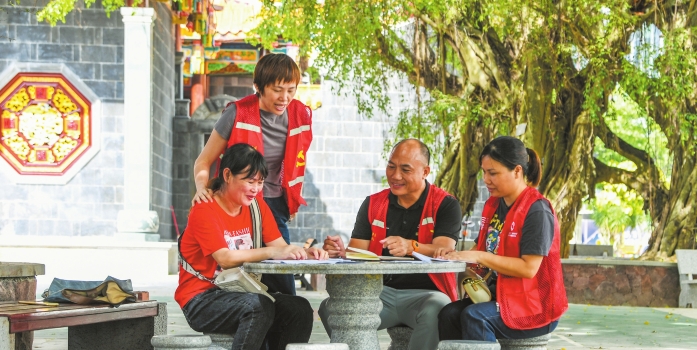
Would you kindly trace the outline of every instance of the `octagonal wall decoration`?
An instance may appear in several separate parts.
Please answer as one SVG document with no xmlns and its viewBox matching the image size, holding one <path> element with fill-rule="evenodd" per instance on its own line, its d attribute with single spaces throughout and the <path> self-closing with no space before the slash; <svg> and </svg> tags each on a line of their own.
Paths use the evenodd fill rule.
<svg viewBox="0 0 697 350">
<path fill-rule="evenodd" d="M 95 129 L 95 110 L 100 108 L 99 100 L 94 98 L 94 94 L 80 81 L 75 82 L 76 77 L 63 66 L 59 66 L 51 72 L 33 72 L 19 71 L 9 77 L 3 73 L 6 82 L 0 86 L 0 160 L 7 175 L 16 183 L 65 184 L 97 153 L 98 147 L 94 133 Z"/>
</svg>

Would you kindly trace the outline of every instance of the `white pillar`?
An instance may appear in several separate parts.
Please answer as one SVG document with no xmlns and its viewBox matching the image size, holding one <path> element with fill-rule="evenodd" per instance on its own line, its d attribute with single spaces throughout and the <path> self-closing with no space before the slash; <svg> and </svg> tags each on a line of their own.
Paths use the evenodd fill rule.
<svg viewBox="0 0 697 350">
<path fill-rule="evenodd" d="M 121 12 L 124 24 L 124 210 L 119 212 L 117 220 L 118 238 L 158 241 L 159 219 L 155 211 L 151 211 L 152 153 L 151 133 L 152 117 L 153 28 L 156 14 L 153 8 L 138 8 L 122 7 Z"/>
<path fill-rule="evenodd" d="M 15 334 L 11 334 L 10 331 L 9 320 L 5 317 L 0 317 L 0 350 L 15 350 Z"/>
</svg>

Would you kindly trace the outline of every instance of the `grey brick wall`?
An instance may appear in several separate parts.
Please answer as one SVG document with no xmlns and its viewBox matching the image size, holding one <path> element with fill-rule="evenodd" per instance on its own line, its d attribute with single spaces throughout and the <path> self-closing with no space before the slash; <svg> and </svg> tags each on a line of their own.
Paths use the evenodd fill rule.
<svg viewBox="0 0 697 350">
<path fill-rule="evenodd" d="M 92 235 L 113 235 L 116 231 L 116 219 L 118 211 L 123 208 L 123 185 L 124 181 L 123 160 L 123 103 L 112 102 L 103 104 L 103 114 L 101 120 L 101 151 L 70 181 L 65 185 L 15 185 L 0 172 L 0 234 L 85 236 Z"/>
<path fill-rule="evenodd" d="M 325 82 L 322 87 L 323 91 L 322 100 L 323 106 L 313 113 L 313 141 L 307 157 L 306 175 L 303 195 L 309 205 L 301 208 L 294 221 L 289 224 L 291 240 L 300 242 L 312 237 L 321 242 L 326 235 L 340 234 L 347 242 L 353 227 L 357 211 L 365 197 L 384 188 L 382 184 L 386 162 L 382 155 L 383 147 L 394 121 L 383 115 L 368 116 L 358 114 L 354 98 L 339 96 L 331 91 L 332 82 Z"/>
<path fill-rule="evenodd" d="M 123 137 L 125 130 L 123 115 L 123 49 L 124 35 L 122 18 L 118 11 L 107 17 L 99 1 L 88 10 L 80 0 L 64 22 L 52 27 L 46 23 L 37 23 L 35 15 L 37 10 L 45 5 L 46 1 L 26 2 L 12 6 L 13 0 L 0 0 L 0 72 L 12 62 L 62 62 L 69 68 L 105 102 L 101 121 L 102 135 L 102 148 L 92 161 L 67 184 L 62 186 L 44 185 L 14 185 L 0 173 L 0 233 L 13 233 L 23 235 L 113 235 L 116 231 L 117 212 L 123 208 Z M 153 149 L 152 160 L 152 209 L 157 211 L 160 218 L 160 234 L 163 239 L 174 238 L 170 207 L 172 200 L 172 119 L 174 115 L 174 37 L 169 10 L 165 4 L 154 2 L 158 17 L 154 27 L 153 113 L 152 136 Z"/>
<path fill-rule="evenodd" d="M 369 117 L 358 113 L 354 99 L 337 95 L 331 91 L 332 83 L 323 84 L 322 107 L 313 113 L 313 142 L 307 157 L 306 179 L 303 194 L 309 205 L 301 208 L 295 220 L 289 224 L 291 241 L 302 242 L 311 237 L 321 242 L 326 235 L 341 235 L 347 243 L 353 228 L 358 210 L 365 197 L 386 188 L 383 182 L 387 162 L 383 153 L 385 143 L 392 137 L 390 133 L 400 109 L 410 107 L 410 103 L 400 103 L 403 97 L 405 101 L 415 101 L 408 85 L 400 91 L 389 91 L 392 104 L 390 115 L 379 114 Z M 485 185 L 480 184 L 479 200 L 470 219 L 476 224 L 469 229 L 478 231 L 484 201 L 489 197 Z M 437 168 L 435 166 L 429 180 L 433 182 Z"/>
<path fill-rule="evenodd" d="M 157 17 L 153 31 L 153 60 L 152 107 L 153 118 L 151 139 L 153 152 L 152 157 L 152 178 L 151 201 L 152 209 L 158 213 L 160 222 L 159 233 L 162 239 L 176 239 L 170 208 L 172 204 L 172 141 L 172 124 L 175 113 L 174 96 L 175 87 L 174 64 L 174 34 L 169 7 L 159 2 L 153 2 Z"/>
<path fill-rule="evenodd" d="M 176 102 L 186 107 L 181 107 L 181 113 L 177 113 L 174 122 L 173 167 L 173 188 L 172 199 L 180 233 L 182 233 L 188 222 L 188 216 L 191 205 L 191 201 L 195 192 L 195 186 L 193 180 L 193 168 L 195 160 L 203 148 L 204 144 L 204 136 L 212 131 L 216 120 L 199 120 L 195 121 L 189 118 L 188 113 L 189 100 L 180 100 Z"/>
<path fill-rule="evenodd" d="M 358 114 L 354 98 L 339 96 L 332 91 L 332 83 L 326 81 L 322 88 L 322 107 L 313 113 L 313 141 L 307 159 L 307 166 L 303 195 L 309 205 L 302 207 L 294 220 L 289 223 L 291 241 L 301 242 L 311 237 L 320 241 L 327 235 L 341 235 L 347 242 L 354 225 L 356 214 L 365 197 L 384 188 L 383 181 L 386 163 L 382 153 L 399 109 L 405 106 L 395 102 L 391 115 L 376 115 L 371 118 Z M 210 133 L 217 118 L 193 121 L 188 115 L 188 100 L 178 101 L 177 116 L 174 121 L 173 168 L 173 201 L 180 230 L 185 228 L 191 200 L 194 192 L 192 177 L 193 162 L 200 152 L 204 144 L 204 134 Z M 479 203 L 471 220 L 478 223 L 482 205 Z M 393 92 L 389 95 L 397 102 L 401 97 L 403 92 Z M 486 195 L 479 195 L 482 202 L 486 199 Z"/>
<path fill-rule="evenodd" d="M 478 236 L 484 204 L 490 196 L 485 184 L 481 178 L 478 182 L 478 198 L 474 206 L 473 212 L 469 218 L 465 217 L 464 219 L 468 219 L 471 223 L 467 229 L 469 233 L 467 237 L 469 239 L 473 239 Z"/>
<path fill-rule="evenodd" d="M 44 22 L 39 23 L 36 19 L 36 12 L 48 2 L 44 0 L 19 2 L 12 0 L 0 0 L 0 72 L 13 61 L 28 62 L 63 62 L 91 88 L 100 98 L 108 100 L 123 100 L 123 24 L 120 13 L 114 12 L 108 18 L 99 1 L 86 9 L 81 0 L 75 4 L 76 9 L 67 15 L 65 23 L 59 22 L 54 28 Z"/>
<path fill-rule="evenodd" d="M 210 76 L 208 90 L 209 88 L 209 96 L 216 96 L 225 94 L 238 98 L 242 98 L 254 93 L 253 84 L 253 78 L 251 74 L 247 75 L 241 76 Z"/>
<path fill-rule="evenodd" d="M 4 69 L 14 61 L 64 63 L 99 97 L 110 102 L 104 103 L 101 120 L 101 150 L 67 185 L 16 185 L 0 173 L 0 233 L 24 235 L 112 235 L 116 230 L 116 217 L 123 204 L 123 102 L 118 100 L 123 99 L 123 31 L 120 16 L 116 12 L 108 18 L 98 2 L 87 10 L 81 2 L 76 4 L 76 10 L 68 15 L 65 22 L 52 27 L 46 23 L 38 23 L 35 16 L 37 10 L 45 5 L 46 1 L 28 2 L 12 5 L 6 0 L 0 0 L 0 70 Z"/>
</svg>

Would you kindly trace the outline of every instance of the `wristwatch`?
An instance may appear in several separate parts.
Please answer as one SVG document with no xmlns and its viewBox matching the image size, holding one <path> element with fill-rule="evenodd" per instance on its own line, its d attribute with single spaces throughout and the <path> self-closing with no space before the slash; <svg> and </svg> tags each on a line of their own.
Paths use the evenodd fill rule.
<svg viewBox="0 0 697 350">
<path fill-rule="evenodd" d="M 412 247 L 414 252 L 418 252 L 419 247 L 419 243 L 415 240 L 412 240 Z"/>
</svg>

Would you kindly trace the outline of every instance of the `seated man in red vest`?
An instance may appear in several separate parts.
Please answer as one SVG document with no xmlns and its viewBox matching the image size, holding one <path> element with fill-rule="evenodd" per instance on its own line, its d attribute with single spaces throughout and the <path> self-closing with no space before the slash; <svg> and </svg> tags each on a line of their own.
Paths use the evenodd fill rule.
<svg viewBox="0 0 697 350">
<path fill-rule="evenodd" d="M 458 201 L 446 192 L 428 183 L 430 153 L 425 144 L 415 139 L 407 139 L 396 144 L 391 153 L 386 172 L 389 188 L 366 198 L 359 210 L 349 246 L 369 250 L 379 255 L 405 256 L 417 252 L 431 257 L 438 248 L 454 249 L 461 227 L 462 214 Z M 455 275 L 451 273 L 434 274 L 404 274 L 384 275 L 383 288 L 380 298 L 384 304 L 380 314 L 381 322 L 379 330 L 401 325 L 409 326 L 414 330 L 410 342 L 409 349 L 418 350 L 437 349 L 438 340 L 438 314 L 442 307 L 457 299 Z M 328 236 L 324 243 L 324 248 L 331 257 L 345 256 L 344 244 L 339 236 Z M 319 314 L 326 330 L 331 333 L 327 323 L 328 315 L 324 300 L 320 307 Z"/>
</svg>

